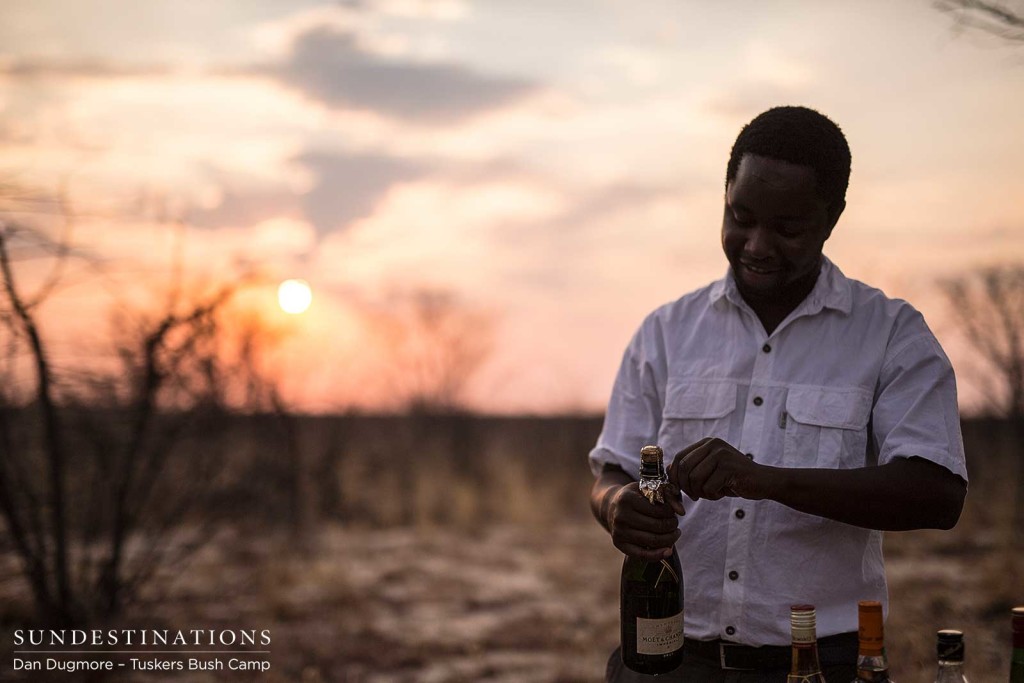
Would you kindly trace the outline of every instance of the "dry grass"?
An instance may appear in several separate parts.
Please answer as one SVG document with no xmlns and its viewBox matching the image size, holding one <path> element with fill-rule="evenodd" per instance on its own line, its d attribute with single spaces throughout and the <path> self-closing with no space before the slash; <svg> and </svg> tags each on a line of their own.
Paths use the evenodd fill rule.
<svg viewBox="0 0 1024 683">
<path fill-rule="evenodd" d="M 272 634 L 272 671 L 256 680 L 352 683 L 482 681 L 545 683 L 601 681 L 606 657 L 617 642 L 617 584 L 621 557 L 586 511 L 585 496 L 590 480 L 583 457 L 599 421 L 475 421 L 458 440 L 456 431 L 429 432 L 422 424 L 403 434 L 392 425 L 348 425 L 346 451 L 333 453 L 330 467 L 321 467 L 308 488 L 316 522 L 299 538 L 289 522 L 275 517 L 288 507 L 268 497 L 266 507 L 248 509 L 182 573 L 160 575 L 121 625 L 170 628 L 268 628 Z M 968 673 L 975 682 L 1005 680 L 1008 669 L 1009 607 L 1024 600 L 1024 576 L 1020 554 L 1010 537 L 1016 444 L 980 429 L 964 431 L 973 460 L 971 493 L 962 521 L 953 532 L 912 532 L 887 535 L 885 548 L 890 578 L 891 610 L 886 636 L 895 679 L 903 683 L 928 682 L 934 673 L 934 632 L 940 628 L 962 628 L 968 637 Z M 10 555 L 0 555 L 0 680 L 44 680 L 11 677 L 10 630 L 28 623 L 31 607 Z M 251 681 L 251 675 L 221 674 L 133 677 L 122 680 Z M 324 444 L 309 443 L 310 454 L 330 454 Z M 414 458 L 404 448 L 419 442 Z"/>
</svg>

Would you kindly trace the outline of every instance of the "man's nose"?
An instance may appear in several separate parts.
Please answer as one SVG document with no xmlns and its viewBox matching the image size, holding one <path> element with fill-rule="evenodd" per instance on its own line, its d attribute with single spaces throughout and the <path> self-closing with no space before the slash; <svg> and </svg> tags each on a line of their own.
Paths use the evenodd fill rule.
<svg viewBox="0 0 1024 683">
<path fill-rule="evenodd" d="M 773 250 L 773 241 L 771 231 L 762 226 L 755 226 L 749 233 L 744 248 L 745 253 L 752 258 L 761 260 L 771 257 Z"/>
</svg>

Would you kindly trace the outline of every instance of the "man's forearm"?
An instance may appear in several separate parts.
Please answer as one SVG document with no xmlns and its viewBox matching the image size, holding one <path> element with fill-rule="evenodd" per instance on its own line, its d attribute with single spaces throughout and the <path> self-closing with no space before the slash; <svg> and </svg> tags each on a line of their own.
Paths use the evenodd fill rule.
<svg viewBox="0 0 1024 683">
<path fill-rule="evenodd" d="M 966 493 L 966 484 L 961 478 L 937 464 L 918 458 L 897 458 L 886 465 L 846 470 L 783 468 L 766 468 L 766 483 L 767 497 L 797 510 L 861 527 L 882 530 L 909 530 L 927 528 L 951 529 L 959 518 Z"/>
<path fill-rule="evenodd" d="M 595 481 L 591 491 L 590 500 L 591 510 L 595 518 L 608 531 L 607 513 L 608 505 L 612 496 L 618 489 L 634 481 L 625 471 L 618 467 L 606 465 Z"/>
</svg>

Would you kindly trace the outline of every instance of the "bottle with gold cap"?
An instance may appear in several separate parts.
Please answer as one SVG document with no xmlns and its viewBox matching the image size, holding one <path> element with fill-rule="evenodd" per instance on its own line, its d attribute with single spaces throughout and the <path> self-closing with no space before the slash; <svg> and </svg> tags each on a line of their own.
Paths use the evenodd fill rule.
<svg viewBox="0 0 1024 683">
<path fill-rule="evenodd" d="M 787 683 L 827 683 L 822 673 L 818 653 L 816 634 L 816 614 L 814 605 L 792 605 L 791 612 L 792 649 L 791 671 L 787 678 Z"/>
<path fill-rule="evenodd" d="M 626 667 L 640 673 L 657 675 L 669 672 L 679 667 L 682 661 L 683 645 L 683 578 L 679 558 L 674 548 L 671 556 L 662 560 L 650 561 L 627 555 L 622 566 L 620 593 L 620 628 L 622 660 Z M 665 504 L 662 488 L 668 481 L 661 447 L 648 445 L 641 450 L 640 489 L 652 504 Z"/>
<path fill-rule="evenodd" d="M 964 663 L 964 635 L 962 631 L 950 629 L 945 629 L 937 632 L 937 648 L 938 668 L 935 679 L 935 683 L 968 683 L 963 671 Z"/>
<path fill-rule="evenodd" d="M 1010 683 L 1024 683 L 1024 606 L 1019 606 L 1012 609 L 1012 647 L 1013 645 L 1009 679 Z"/>
<path fill-rule="evenodd" d="M 859 647 L 857 665 L 857 674 L 853 683 L 894 683 L 889 675 L 889 668 L 884 643 L 883 615 L 881 601 L 860 601 L 858 605 L 859 619 Z"/>
</svg>

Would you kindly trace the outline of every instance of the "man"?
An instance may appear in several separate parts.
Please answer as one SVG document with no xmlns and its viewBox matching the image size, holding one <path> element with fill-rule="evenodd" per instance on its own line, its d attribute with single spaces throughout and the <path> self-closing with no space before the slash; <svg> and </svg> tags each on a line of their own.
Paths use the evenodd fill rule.
<svg viewBox="0 0 1024 683">
<path fill-rule="evenodd" d="M 727 166 L 722 242 L 729 267 L 726 277 L 656 310 L 644 321 L 627 348 L 614 387 L 601 436 L 589 457 L 596 478 L 591 497 L 591 509 L 623 553 L 650 559 L 665 557 L 677 546 L 685 581 L 684 662 L 678 671 L 657 680 L 714 681 L 785 681 L 789 666 L 791 604 L 815 604 L 820 655 L 827 680 L 846 683 L 855 677 L 857 600 L 888 600 L 880 543 L 883 530 L 954 527 L 962 509 L 967 480 L 952 367 L 918 311 L 844 275 L 821 252 L 844 210 L 851 156 L 843 132 L 825 116 L 804 107 L 778 107 L 759 115 L 740 131 Z M 671 457 L 669 505 L 650 504 L 638 490 L 639 450 L 655 442 Z M 608 680 L 637 681 L 649 679 L 623 668 L 618 650 L 609 661 Z"/>
</svg>

